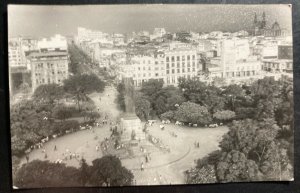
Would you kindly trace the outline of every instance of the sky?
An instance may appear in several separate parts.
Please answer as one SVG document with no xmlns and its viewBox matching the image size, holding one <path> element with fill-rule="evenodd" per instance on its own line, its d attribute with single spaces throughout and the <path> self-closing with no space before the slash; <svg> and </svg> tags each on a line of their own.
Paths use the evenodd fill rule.
<svg viewBox="0 0 300 193">
<path fill-rule="evenodd" d="M 8 10 L 8 31 L 9 37 L 17 36 L 48 37 L 55 34 L 70 35 L 77 35 L 77 27 L 83 27 L 108 33 L 129 33 L 144 30 L 152 32 L 155 27 L 164 27 L 168 32 L 185 31 L 203 32 L 220 31 L 227 31 L 232 32 L 242 30 L 249 30 L 253 22 L 255 12 L 260 20 L 263 11 L 266 15 L 267 25 L 271 25 L 276 21 L 284 28 L 291 30 L 291 8 L 287 5 L 211 5 L 189 4 L 166 5 L 158 4 L 147 5 L 76 5 L 72 6 L 22 5 L 9 5 Z"/>
</svg>

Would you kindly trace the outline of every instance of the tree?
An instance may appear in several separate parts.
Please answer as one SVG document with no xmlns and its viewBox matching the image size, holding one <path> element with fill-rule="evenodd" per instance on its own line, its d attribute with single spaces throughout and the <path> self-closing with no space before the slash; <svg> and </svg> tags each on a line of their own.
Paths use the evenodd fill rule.
<svg viewBox="0 0 300 193">
<path fill-rule="evenodd" d="M 186 180 L 187 184 L 198 184 L 213 183 L 217 183 L 216 173 L 215 168 L 213 165 L 207 165 L 200 168 L 193 168 L 187 171 L 186 172 L 186 176 L 187 176 Z"/>
<path fill-rule="evenodd" d="M 255 162 L 251 160 L 247 159 L 246 155 L 245 154 L 235 150 L 231 150 L 233 151 L 223 153 L 221 160 L 217 165 L 217 176 L 219 181 L 222 182 L 234 182 L 247 181 L 251 181 L 258 180 L 259 172 L 258 168 Z"/>
<path fill-rule="evenodd" d="M 227 86 L 223 92 L 223 93 L 226 97 L 226 103 L 229 109 L 233 111 L 235 111 L 237 104 L 235 103 L 242 101 L 244 101 L 245 93 L 242 87 L 238 85 L 235 84 Z"/>
<path fill-rule="evenodd" d="M 142 96 L 136 96 L 135 103 L 135 111 L 138 117 L 143 120 L 148 120 L 151 109 L 151 105 L 149 101 Z"/>
<path fill-rule="evenodd" d="M 63 87 L 57 84 L 44 84 L 46 85 L 41 85 L 35 90 L 33 95 L 34 99 L 39 101 L 44 102 L 51 104 L 53 104 L 55 100 L 61 99 L 64 95 L 64 92 Z"/>
<path fill-rule="evenodd" d="M 213 114 L 213 118 L 217 119 L 219 121 L 227 121 L 231 120 L 236 116 L 235 112 L 227 110 L 222 110 L 224 111 L 217 111 L 217 112 Z"/>
<path fill-rule="evenodd" d="M 80 183 L 84 186 L 86 185 L 89 179 L 90 170 L 90 166 L 87 164 L 85 159 L 83 157 L 80 162 L 79 175 L 79 179 Z"/>
<path fill-rule="evenodd" d="M 182 78 L 178 78 L 178 85 L 179 89 L 183 92 L 183 96 L 187 99 L 186 100 L 196 103 L 201 104 L 203 97 L 204 97 L 203 92 L 207 89 L 207 85 L 203 82 L 202 82 L 197 78 L 190 79 Z"/>
<path fill-rule="evenodd" d="M 65 91 L 75 96 L 79 111 L 81 111 L 80 101 L 88 101 L 89 99 L 87 95 L 93 92 L 103 92 L 105 85 L 105 83 L 100 79 L 99 79 L 97 75 L 93 74 L 81 74 L 83 75 L 78 75 L 72 76 L 68 79 L 64 80 L 64 87 Z"/>
<path fill-rule="evenodd" d="M 222 77 L 214 77 L 212 83 L 214 86 L 218 87 L 222 87 L 226 86 L 226 79 Z"/>
<path fill-rule="evenodd" d="M 52 116 L 63 121 L 71 117 L 72 115 L 72 109 L 65 106 L 57 106 L 53 109 Z"/>
<path fill-rule="evenodd" d="M 211 121 L 211 117 L 206 107 L 198 105 L 198 104 L 190 102 L 185 102 L 180 106 L 179 106 L 177 111 L 175 111 L 175 115 L 174 118 L 179 121 L 187 123 L 192 123 L 205 125 L 203 124 L 209 124 Z"/>
<path fill-rule="evenodd" d="M 51 163 L 48 161 L 35 160 L 23 165 L 17 172 L 14 181 L 15 186 L 19 188 L 30 188 L 53 187 L 67 187 L 78 186 L 79 182 L 78 175 L 78 170 L 74 167 L 68 167 L 63 164 Z"/>
<path fill-rule="evenodd" d="M 144 95 L 149 97 L 151 103 L 152 103 L 154 99 L 155 99 L 158 92 L 162 89 L 163 85 L 163 80 L 150 79 L 149 81 L 143 83 L 142 86 L 141 91 Z"/>
<path fill-rule="evenodd" d="M 94 160 L 92 163 L 90 176 L 89 181 L 90 184 L 94 186 L 104 186 L 102 185 L 111 186 L 120 186 L 131 185 L 134 177 L 132 173 L 124 167 L 121 165 L 121 161 L 117 158 L 114 156 L 109 155 L 103 157 L 99 159 Z"/>
<path fill-rule="evenodd" d="M 166 112 L 162 114 L 161 114 L 160 118 L 163 120 L 173 120 L 174 119 L 174 115 L 175 115 L 174 111 L 168 111 Z"/>
<path fill-rule="evenodd" d="M 280 87 L 280 86 L 276 80 L 272 77 L 265 77 L 262 79 L 260 79 L 256 81 L 252 84 L 250 88 L 251 94 L 252 95 L 256 98 L 261 99 L 271 99 L 279 95 L 281 90 Z"/>
</svg>

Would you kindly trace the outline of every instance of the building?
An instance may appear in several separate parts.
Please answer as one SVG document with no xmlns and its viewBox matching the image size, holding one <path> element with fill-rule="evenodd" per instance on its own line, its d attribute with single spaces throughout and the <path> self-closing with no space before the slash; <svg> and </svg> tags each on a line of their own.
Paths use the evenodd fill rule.
<svg viewBox="0 0 300 193">
<path fill-rule="evenodd" d="M 50 51 L 59 50 L 67 50 L 67 38 L 58 34 L 57 34 L 53 37 L 48 38 L 43 38 L 43 39 L 38 41 L 37 44 L 37 48 L 40 50 L 46 50 Z"/>
<path fill-rule="evenodd" d="M 291 45 L 278 45 L 278 59 L 287 59 L 292 60 L 293 58 L 293 46 Z"/>
<path fill-rule="evenodd" d="M 165 61 L 166 75 L 166 79 L 165 81 L 166 85 L 172 85 L 177 86 L 179 77 L 190 78 L 196 77 L 197 75 L 198 69 L 200 69 L 200 65 L 198 59 L 199 59 L 197 53 L 196 49 L 175 49 L 173 50 L 165 51 Z"/>
<path fill-rule="evenodd" d="M 29 62 L 26 57 L 27 53 L 33 50 L 37 50 L 37 40 L 33 38 L 27 37 L 17 37 L 15 38 L 10 38 L 8 43 L 9 71 L 9 82 L 10 94 L 13 95 L 15 91 L 19 88 L 22 83 L 28 83 L 30 86 L 30 66 Z"/>
<path fill-rule="evenodd" d="M 254 36 L 258 36 L 275 37 L 285 36 L 287 35 L 287 31 L 286 29 L 282 29 L 277 21 L 275 21 L 269 28 L 267 25 L 266 17 L 265 12 L 263 12 L 261 21 L 260 19 L 259 21 L 255 12 L 254 19 L 252 33 Z"/>
<path fill-rule="evenodd" d="M 129 61 L 130 59 L 130 67 L 127 66 L 126 70 L 124 72 L 127 77 L 132 77 L 133 79 L 134 86 L 138 87 L 142 86 L 143 82 L 146 82 L 151 79 L 159 79 L 164 80 L 165 78 L 165 58 L 163 53 L 159 52 L 158 53 L 154 53 L 147 55 L 136 55 L 130 56 Z"/>
<path fill-rule="evenodd" d="M 68 78 L 69 73 L 68 68 L 69 60 L 67 51 L 50 51 L 44 52 L 38 51 L 40 52 L 32 52 L 28 57 L 30 61 L 31 67 L 31 80 L 32 88 L 33 92 L 38 86 L 45 84 L 62 84 L 64 80 Z"/>
<path fill-rule="evenodd" d="M 278 42 L 276 41 L 261 41 L 252 47 L 252 54 L 258 57 L 259 60 L 277 58 L 278 56 Z"/>
<path fill-rule="evenodd" d="M 172 48 L 168 47 L 168 48 L 162 51 L 155 51 L 136 54 L 131 54 L 128 58 L 126 65 L 122 65 L 122 77 L 132 77 L 135 88 L 142 86 L 143 82 L 147 82 L 151 79 L 163 80 L 165 86 L 172 85 L 177 86 L 179 77 L 191 78 L 197 76 L 198 69 L 200 69 L 199 58 L 196 48 Z"/>
<path fill-rule="evenodd" d="M 96 31 L 88 29 L 82 27 L 78 27 L 77 30 L 77 42 L 80 42 L 85 40 L 89 40 L 100 39 L 107 38 L 108 34 L 104 33 L 100 31 Z"/>
</svg>

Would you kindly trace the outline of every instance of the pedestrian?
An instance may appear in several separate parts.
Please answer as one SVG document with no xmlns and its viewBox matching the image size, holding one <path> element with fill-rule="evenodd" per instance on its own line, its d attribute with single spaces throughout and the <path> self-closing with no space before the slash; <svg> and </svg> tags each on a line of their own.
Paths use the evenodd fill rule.
<svg viewBox="0 0 300 193">
<path fill-rule="evenodd" d="M 29 156 L 28 155 L 24 156 L 26 157 L 27 164 L 29 160 Z"/>
<path fill-rule="evenodd" d="M 57 149 L 56 145 L 55 144 L 54 151 L 58 150 Z"/>
<path fill-rule="evenodd" d="M 48 156 L 47 155 L 46 153 L 44 157 L 46 160 Z"/>
<path fill-rule="evenodd" d="M 142 161 L 141 166 L 141 171 L 144 171 L 144 165 Z"/>
<path fill-rule="evenodd" d="M 148 163 L 148 156 L 146 154 L 145 159 L 146 163 Z"/>
</svg>

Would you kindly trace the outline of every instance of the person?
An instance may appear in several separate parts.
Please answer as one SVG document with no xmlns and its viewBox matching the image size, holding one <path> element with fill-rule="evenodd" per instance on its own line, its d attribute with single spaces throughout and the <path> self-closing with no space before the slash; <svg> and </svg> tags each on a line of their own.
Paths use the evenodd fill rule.
<svg viewBox="0 0 300 193">
<path fill-rule="evenodd" d="M 46 160 L 48 156 L 47 155 L 46 153 L 44 157 Z"/>
<path fill-rule="evenodd" d="M 146 163 L 148 163 L 149 159 L 148 161 L 148 156 L 146 154 L 145 159 Z"/>
<path fill-rule="evenodd" d="M 27 164 L 29 160 L 29 156 L 28 155 L 24 156 L 26 157 Z"/>
<path fill-rule="evenodd" d="M 144 171 L 144 165 L 142 161 L 141 166 L 141 171 Z"/>
<path fill-rule="evenodd" d="M 56 145 L 55 144 L 54 151 L 58 150 L 57 149 Z"/>
</svg>

